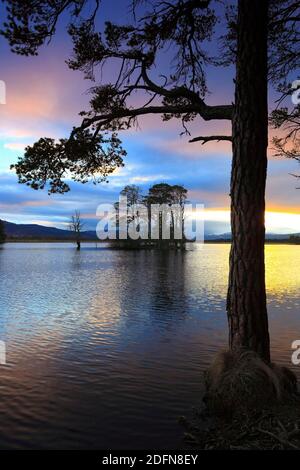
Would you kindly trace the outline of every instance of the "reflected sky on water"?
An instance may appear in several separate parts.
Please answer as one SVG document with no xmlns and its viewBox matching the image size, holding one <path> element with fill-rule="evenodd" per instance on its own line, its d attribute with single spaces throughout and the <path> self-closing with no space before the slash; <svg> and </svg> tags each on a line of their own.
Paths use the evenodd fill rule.
<svg viewBox="0 0 300 470">
<path fill-rule="evenodd" d="M 215 352 L 227 346 L 227 323 L 225 314 L 229 245 L 207 245 L 202 249 L 187 252 L 123 251 L 100 249 L 86 244 L 80 253 L 70 244 L 6 244 L 0 251 L 0 340 L 6 341 L 8 365 L 0 367 L 1 374 L 0 391 L 0 448 L 55 449 L 174 448 L 180 441 L 182 430 L 177 424 L 178 417 L 189 412 L 201 399 L 201 375 Z M 299 306 L 300 302 L 300 246 L 268 245 L 266 251 L 268 297 L 273 359 L 290 366 L 291 342 L 300 338 Z M 300 379 L 300 365 L 294 369 Z"/>
</svg>

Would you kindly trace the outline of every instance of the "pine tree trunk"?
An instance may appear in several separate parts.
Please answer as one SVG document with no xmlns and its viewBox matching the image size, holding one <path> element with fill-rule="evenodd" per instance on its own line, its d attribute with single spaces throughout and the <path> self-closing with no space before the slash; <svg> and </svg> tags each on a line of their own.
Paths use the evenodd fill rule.
<svg viewBox="0 0 300 470">
<path fill-rule="evenodd" d="M 232 244 L 230 258 L 230 270 L 227 306 L 229 326 L 230 348 L 234 350 L 244 348 L 255 350 L 264 360 L 270 361 L 270 353 L 266 299 L 264 250 L 265 232 L 264 218 L 267 163 L 268 116 L 267 103 L 267 20 L 268 0 L 238 0 L 238 40 L 235 109 L 233 119 L 233 157 L 231 181 L 231 210 Z"/>
</svg>

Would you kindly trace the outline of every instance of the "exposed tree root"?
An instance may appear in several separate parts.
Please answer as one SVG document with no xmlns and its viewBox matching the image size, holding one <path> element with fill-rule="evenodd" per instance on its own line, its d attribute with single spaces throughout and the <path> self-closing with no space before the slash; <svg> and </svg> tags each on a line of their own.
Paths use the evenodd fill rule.
<svg viewBox="0 0 300 470">
<path fill-rule="evenodd" d="M 297 391 L 297 380 L 295 376 L 289 369 L 272 364 L 267 363 L 258 356 L 254 351 L 241 350 L 236 352 L 227 351 L 218 354 L 205 374 L 206 392 L 204 399 L 209 409 L 218 414 L 226 414 L 230 416 L 247 412 L 254 409 L 259 410 L 270 404 L 276 404 L 283 401 L 292 394 Z"/>
<path fill-rule="evenodd" d="M 300 449 L 300 396 L 297 391 L 297 385 L 295 376 L 290 370 L 262 361 L 255 353 L 248 351 L 240 351 L 236 353 L 226 352 L 218 355 L 205 375 L 206 393 L 204 397 L 202 409 L 194 410 L 194 416 L 189 420 L 183 417 L 179 419 L 185 430 L 184 441 L 186 446 L 201 449 L 226 449 L 230 450 L 247 449 Z"/>
<path fill-rule="evenodd" d="M 300 450 L 300 398 L 296 396 L 287 403 L 279 405 L 276 407 L 269 407 L 259 411 L 241 415 L 231 419 L 224 417 L 218 417 L 209 413 L 207 409 L 200 411 L 195 411 L 193 418 L 189 420 L 181 417 L 180 422 L 185 428 L 184 441 L 185 446 L 200 449 L 252 450 L 295 449 Z"/>
</svg>

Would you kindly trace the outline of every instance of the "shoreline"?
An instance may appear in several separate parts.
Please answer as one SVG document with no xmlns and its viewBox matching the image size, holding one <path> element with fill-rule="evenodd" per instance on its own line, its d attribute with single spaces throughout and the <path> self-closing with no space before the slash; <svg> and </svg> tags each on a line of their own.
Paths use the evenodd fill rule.
<svg viewBox="0 0 300 470">
<path fill-rule="evenodd" d="M 69 240 L 47 239 L 8 239 L 2 244 L 9 243 L 68 243 L 75 244 L 74 240 Z M 300 243 L 296 243 L 288 239 L 266 239 L 265 242 L 266 245 L 272 244 L 279 245 L 296 245 L 294 246 L 300 245 Z M 114 244 L 120 240 L 81 240 L 81 243 L 90 244 L 108 244 L 106 243 Z M 203 244 L 231 244 L 231 240 L 205 240 Z M 188 243 L 194 243 L 193 241 Z"/>
</svg>

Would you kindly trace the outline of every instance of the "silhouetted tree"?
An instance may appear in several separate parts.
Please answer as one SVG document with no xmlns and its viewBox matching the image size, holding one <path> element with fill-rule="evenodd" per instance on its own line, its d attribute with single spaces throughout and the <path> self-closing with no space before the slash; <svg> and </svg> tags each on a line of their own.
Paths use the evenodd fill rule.
<svg viewBox="0 0 300 470">
<path fill-rule="evenodd" d="M 232 246 L 230 258 L 230 274 L 227 306 L 229 323 L 230 348 L 234 349 L 247 348 L 257 352 L 269 362 L 270 356 L 265 284 L 264 247 L 265 228 L 264 223 L 268 130 L 267 83 L 268 75 L 276 84 L 287 70 L 291 71 L 298 65 L 297 56 L 298 41 L 294 44 L 299 14 L 299 2 L 288 0 L 240 0 L 230 3 L 226 14 L 228 29 L 220 57 L 216 58 L 206 51 L 203 45 L 214 38 L 215 26 L 222 17 L 221 2 L 211 0 L 133 1 L 133 19 L 131 24 L 121 25 L 106 22 L 103 35 L 95 30 L 95 20 L 100 2 L 95 1 L 95 10 L 90 14 L 91 1 L 46 1 L 24 2 L 20 0 L 10 0 L 8 4 L 8 20 L 3 30 L 14 52 L 21 54 L 36 54 L 39 47 L 54 34 L 59 16 L 67 11 L 71 14 L 69 30 L 74 44 L 74 57 L 68 62 L 71 69 L 83 71 L 87 78 L 95 78 L 94 71 L 110 60 L 119 61 L 120 69 L 115 82 L 93 87 L 89 110 L 83 113 L 82 126 L 73 129 L 70 138 L 56 142 L 52 139 L 41 139 L 31 147 L 27 147 L 24 157 L 14 166 L 20 181 L 31 185 L 34 189 L 43 188 L 50 181 L 50 192 L 63 192 L 69 189 L 63 178 L 67 171 L 76 180 L 85 182 L 87 178 L 101 172 L 104 178 L 120 164 L 125 153 L 115 132 L 128 129 L 135 125 L 139 116 L 158 113 L 165 120 L 179 117 L 186 133 L 188 123 L 199 116 L 204 120 L 226 120 L 232 122 L 232 135 L 200 136 L 190 140 L 202 142 L 226 140 L 233 142 L 233 157 L 231 183 L 231 206 Z M 236 67 L 235 104 L 208 105 L 205 101 L 207 90 L 205 70 L 207 65 L 227 65 L 233 61 Z M 163 59 L 170 58 L 170 68 L 158 77 L 156 70 L 160 70 L 162 54 L 168 49 Z M 136 93 L 142 93 L 141 99 L 148 95 L 142 106 L 135 107 L 132 97 Z M 267 48 L 267 33 L 270 40 Z M 269 50 L 269 71 L 267 56 Z"/>
<path fill-rule="evenodd" d="M 136 185 L 126 185 L 120 193 L 120 195 L 127 198 L 127 215 L 120 215 L 120 211 L 119 202 L 115 202 L 114 205 L 116 212 L 117 237 L 120 238 L 120 226 L 123 222 L 126 227 L 128 232 L 128 224 L 135 220 L 138 226 L 138 214 L 136 214 L 136 210 L 135 206 L 143 201 L 142 195 L 142 191 L 140 187 Z M 122 220 L 122 217 L 125 218 L 125 220 Z"/>
<path fill-rule="evenodd" d="M 183 246 L 184 236 L 184 204 L 186 200 L 187 191 L 183 186 L 177 185 L 170 185 L 167 183 L 159 183 L 150 187 L 148 193 L 144 198 L 144 202 L 148 209 L 148 217 L 150 222 L 149 231 L 151 234 L 151 223 L 157 224 L 159 228 L 159 242 L 160 246 L 169 246 L 169 240 L 163 240 L 163 206 L 169 206 L 170 217 L 171 221 L 165 221 L 165 223 L 170 223 L 170 240 L 174 245 L 175 241 L 175 235 L 180 229 L 181 237 L 178 242 Z M 156 214 L 158 220 L 154 220 L 155 215 L 151 209 L 152 204 L 158 206 L 158 213 Z"/>
<path fill-rule="evenodd" d="M 0 244 L 4 243 L 6 240 L 6 235 L 4 223 L 1 219 L 0 222 Z"/>
<path fill-rule="evenodd" d="M 160 248 L 164 247 L 168 244 L 167 240 L 163 240 L 163 215 L 162 210 L 159 210 L 157 214 L 154 214 L 153 208 L 154 204 L 155 206 L 172 205 L 171 186 L 166 183 L 158 183 L 149 188 L 148 195 L 145 197 L 144 202 L 148 208 L 149 226 L 149 231 L 151 238 L 153 234 L 153 230 L 154 226 L 158 226 L 158 244 Z M 157 220 L 154 220 L 156 216 Z"/>
<path fill-rule="evenodd" d="M 135 207 L 136 205 L 141 203 L 142 201 L 142 192 L 140 188 L 136 185 L 126 185 L 120 194 L 122 196 L 127 198 L 128 213 L 127 220 L 127 225 L 131 222 L 136 223 L 136 226 L 138 226 L 139 220 L 139 215 L 140 214 L 136 213 Z"/>
<path fill-rule="evenodd" d="M 127 215 L 120 214 L 120 207 L 119 202 L 115 203 L 117 226 L 117 231 L 119 234 L 121 217 L 126 218 L 124 226 L 128 227 L 130 223 L 135 222 L 137 229 L 141 220 L 145 217 L 145 211 L 141 214 L 140 212 L 144 205 L 147 208 L 148 230 L 149 239 L 151 239 L 151 221 L 159 225 L 159 231 L 158 242 L 162 242 L 162 216 L 164 208 L 169 209 L 170 219 L 166 221 L 170 226 L 170 240 L 165 240 L 165 246 L 170 246 L 170 241 L 174 242 L 175 227 L 181 227 L 181 237 L 180 242 L 183 242 L 183 234 L 184 204 L 186 200 L 187 191 L 183 186 L 177 185 L 170 185 L 166 183 L 158 183 L 149 188 L 148 194 L 143 196 L 142 191 L 137 185 L 128 185 L 119 193 L 123 196 L 127 196 Z M 153 203 L 157 208 L 157 213 L 150 208 Z M 157 240 L 152 239 L 152 245 Z M 158 220 L 153 219 L 157 216 Z"/>
<path fill-rule="evenodd" d="M 141 188 L 136 185 L 126 185 L 123 189 L 120 194 L 123 196 L 127 197 L 127 200 L 128 204 L 132 205 L 139 204 L 142 200 L 142 192 Z"/>
<path fill-rule="evenodd" d="M 84 223 L 82 222 L 80 212 L 76 210 L 74 214 L 71 217 L 69 225 L 69 229 L 73 232 L 75 241 L 76 241 L 77 246 L 77 250 L 80 250 L 81 248 L 82 231 L 84 226 Z"/>
<path fill-rule="evenodd" d="M 275 155 L 294 159 L 300 163 L 300 77 L 299 73 L 300 59 L 300 50 L 299 46 L 300 38 L 300 1 L 281 1 L 273 2 L 273 7 L 270 32 L 270 49 L 274 52 L 273 56 L 270 54 L 271 59 L 270 76 L 280 95 L 278 100 L 276 109 L 271 113 L 271 123 L 275 129 L 280 129 L 280 135 L 272 139 L 275 150 Z M 277 44 L 280 39 L 280 47 L 274 48 L 273 44 Z M 293 175 L 299 178 L 300 175 Z"/>
<path fill-rule="evenodd" d="M 186 188 L 185 188 L 181 185 L 173 185 L 171 190 L 172 192 L 172 196 L 173 204 L 178 205 L 180 209 L 178 213 L 176 213 L 173 219 L 173 225 L 180 224 L 181 228 L 182 237 L 180 241 L 182 248 L 185 240 L 185 228 L 184 224 L 185 220 L 185 204 L 187 200 L 187 194 L 188 192 Z M 179 221 L 178 219 L 178 215 L 180 219 Z"/>
<path fill-rule="evenodd" d="M 283 156 L 290 159 L 293 159 L 300 163 L 300 106 L 298 103 L 294 108 L 288 107 L 282 107 L 273 111 L 271 115 L 271 122 L 274 128 L 281 130 L 281 136 L 273 137 L 273 142 L 276 156 L 282 157 Z M 284 97 L 288 96 L 290 98 L 291 89 L 290 85 L 287 85 Z M 300 175 L 295 174 L 294 177 L 300 178 Z M 300 80 L 299 85 L 300 87 Z"/>
</svg>

